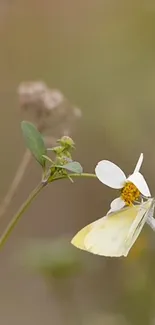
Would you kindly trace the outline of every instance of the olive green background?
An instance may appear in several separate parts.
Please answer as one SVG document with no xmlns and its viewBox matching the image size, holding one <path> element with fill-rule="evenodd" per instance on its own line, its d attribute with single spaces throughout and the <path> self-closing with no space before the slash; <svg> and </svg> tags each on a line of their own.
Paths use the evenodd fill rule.
<svg viewBox="0 0 155 325">
<path fill-rule="evenodd" d="M 108 159 L 114 161 L 128 174 L 132 172 L 140 153 L 144 152 L 144 162 L 142 170 L 154 196 L 155 192 L 155 179 L 154 175 L 155 157 L 155 2 L 150 0 L 135 1 L 79 0 L 37 0 L 1 0 L 0 5 L 0 146 L 1 150 L 0 169 L 0 196 L 2 200 L 22 158 L 25 148 L 20 128 L 22 118 L 17 95 L 17 87 L 21 81 L 43 80 L 52 88 L 59 88 L 71 102 L 81 108 L 83 115 L 81 120 L 77 122 L 73 137 L 76 142 L 76 151 L 74 157 L 81 162 L 85 171 L 93 172 L 97 162 L 102 159 Z M 155 234 L 146 226 L 128 257 L 123 259 L 108 259 L 80 252 L 80 258 L 86 266 L 65 279 L 63 272 L 59 278 L 44 276 L 18 263 L 15 255 L 28 238 L 49 238 L 61 243 L 61 237 L 68 236 L 66 242 L 84 225 L 102 216 L 107 212 L 110 202 L 118 193 L 104 186 L 96 180 L 86 179 L 78 179 L 74 184 L 64 181 L 53 184 L 40 195 L 25 214 L 1 253 L 0 260 L 0 323 L 6 325 L 62 324 L 118 325 L 151 325 L 155 323 Z M 33 160 L 16 195 L 1 224 L 1 231 L 38 181 L 40 176 L 40 167 Z M 63 242 L 59 252 L 59 258 L 66 256 Z"/>
</svg>

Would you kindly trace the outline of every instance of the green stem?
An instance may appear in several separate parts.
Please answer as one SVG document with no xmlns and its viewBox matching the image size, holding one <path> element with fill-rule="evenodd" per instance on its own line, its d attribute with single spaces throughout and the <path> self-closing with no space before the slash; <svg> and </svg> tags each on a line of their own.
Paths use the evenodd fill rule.
<svg viewBox="0 0 155 325">
<path fill-rule="evenodd" d="M 23 214 L 27 209 L 30 205 L 31 203 L 34 199 L 40 192 L 45 186 L 54 181 L 67 178 L 67 175 L 63 175 L 53 179 L 52 178 L 47 181 L 49 182 L 43 182 L 38 185 L 31 193 L 28 197 L 27 199 L 22 205 L 18 211 L 14 216 L 6 228 L 4 232 L 0 238 L 0 249 L 2 248 L 5 243 L 12 232 L 18 221 L 19 221 Z M 72 173 L 74 174 L 69 174 L 71 178 L 80 177 L 96 178 L 96 175 L 87 173 L 78 174 Z"/>
<path fill-rule="evenodd" d="M 97 176 L 95 174 L 87 173 L 78 174 L 74 173 L 72 173 L 68 175 L 72 178 L 96 178 Z M 65 179 L 69 178 L 65 175 L 61 175 L 63 176 L 59 176 L 53 179 L 54 178 L 49 179 L 48 182 L 49 183 L 50 183 L 54 181 L 62 179 Z"/>
<path fill-rule="evenodd" d="M 27 199 L 22 205 L 18 211 L 14 216 L 6 228 L 4 232 L 0 238 L 0 250 L 5 243 L 13 230 L 17 223 L 29 206 L 34 199 L 47 184 L 41 183 L 34 189 L 28 197 Z"/>
</svg>

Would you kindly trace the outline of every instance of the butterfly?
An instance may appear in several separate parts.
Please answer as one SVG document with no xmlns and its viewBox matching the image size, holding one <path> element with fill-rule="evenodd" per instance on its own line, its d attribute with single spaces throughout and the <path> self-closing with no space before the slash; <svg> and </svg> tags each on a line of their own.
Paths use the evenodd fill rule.
<svg viewBox="0 0 155 325">
<path fill-rule="evenodd" d="M 149 217 L 153 215 L 155 206 L 155 198 L 150 198 L 146 201 L 139 204 L 124 208 L 116 212 L 107 215 L 86 226 L 75 235 L 71 242 L 73 245 L 82 250 L 84 250 L 94 254 L 105 256 L 114 257 L 127 256 L 131 248 L 135 242 L 139 235 L 145 223 Z"/>
</svg>

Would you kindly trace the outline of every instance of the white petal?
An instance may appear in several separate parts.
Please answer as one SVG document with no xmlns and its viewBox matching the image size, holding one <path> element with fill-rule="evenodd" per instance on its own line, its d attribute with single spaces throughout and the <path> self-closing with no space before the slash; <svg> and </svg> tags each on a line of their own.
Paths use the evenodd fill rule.
<svg viewBox="0 0 155 325">
<path fill-rule="evenodd" d="M 140 169 L 143 161 L 144 155 L 143 157 L 143 153 L 141 153 L 135 168 L 134 172 L 139 172 Z"/>
<path fill-rule="evenodd" d="M 151 197 L 151 195 L 147 184 L 142 174 L 138 172 L 133 173 L 131 176 L 129 176 L 127 180 L 131 182 L 137 187 L 141 194 L 147 197 Z"/>
<path fill-rule="evenodd" d="M 124 199 L 123 201 L 121 197 L 115 199 L 111 202 L 110 209 L 108 212 L 108 214 L 112 212 L 114 212 L 122 209 L 125 205 Z"/>
<path fill-rule="evenodd" d="M 96 175 L 101 182 L 106 185 L 112 188 L 119 189 L 121 189 L 126 181 L 126 177 L 124 173 L 118 166 L 111 162 L 106 160 L 103 160 L 98 163 L 95 169 L 95 171 Z"/>
</svg>

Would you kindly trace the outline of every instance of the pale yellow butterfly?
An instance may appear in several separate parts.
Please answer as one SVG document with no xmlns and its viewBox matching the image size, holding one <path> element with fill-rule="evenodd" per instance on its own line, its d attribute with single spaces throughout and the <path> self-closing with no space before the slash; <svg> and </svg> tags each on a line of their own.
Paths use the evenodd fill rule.
<svg viewBox="0 0 155 325">
<path fill-rule="evenodd" d="M 73 245 L 80 249 L 85 250 L 94 254 L 105 256 L 118 257 L 123 256 L 127 256 L 130 250 L 140 233 L 147 219 L 154 208 L 155 204 L 155 199 L 151 198 L 146 201 L 142 203 L 129 207 L 123 209 L 118 211 L 119 212 L 112 213 L 86 226 L 75 235 L 71 242 Z"/>
</svg>

